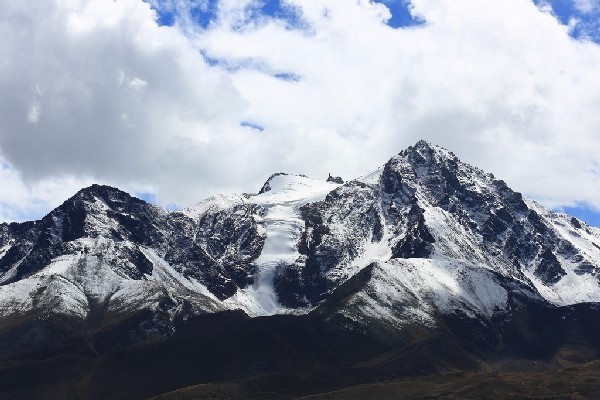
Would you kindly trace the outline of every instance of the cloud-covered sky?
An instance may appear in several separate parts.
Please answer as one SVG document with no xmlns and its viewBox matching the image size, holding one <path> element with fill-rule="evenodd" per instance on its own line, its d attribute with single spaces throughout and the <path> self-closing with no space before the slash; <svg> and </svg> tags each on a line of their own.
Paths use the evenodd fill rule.
<svg viewBox="0 0 600 400">
<path fill-rule="evenodd" d="M 596 0 L 380 0 L 74 0 L 4 0 L 0 18 L 0 221 L 13 221 L 40 217 L 79 189 L 93 182 L 107 183 L 166 205 L 186 206 L 218 192 L 255 192 L 272 172 L 285 171 L 324 179 L 329 172 L 351 179 L 375 169 L 393 155 L 422 138 L 454 151 L 460 158 L 504 179 L 512 187 L 554 208 L 563 207 L 597 224 L 600 200 L 600 2 Z"/>
</svg>

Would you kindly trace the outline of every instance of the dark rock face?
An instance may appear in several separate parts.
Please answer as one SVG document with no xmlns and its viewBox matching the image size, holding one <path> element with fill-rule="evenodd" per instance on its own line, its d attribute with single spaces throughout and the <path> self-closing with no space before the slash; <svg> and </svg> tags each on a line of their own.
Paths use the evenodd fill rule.
<svg viewBox="0 0 600 400">
<path fill-rule="evenodd" d="M 589 274 L 593 275 L 597 277 L 598 275 L 598 271 L 600 268 L 590 262 L 586 261 L 582 261 L 579 265 L 575 272 L 579 275 Z"/>
<path fill-rule="evenodd" d="M 68 244 L 80 238 L 96 239 L 103 238 L 115 244 L 116 254 L 112 254 L 107 259 L 113 269 L 121 275 L 138 281 L 152 274 L 152 263 L 140 249 L 152 248 L 178 271 L 205 284 L 214 295 L 222 299 L 231 296 L 237 289 L 250 283 L 253 272 L 252 261 L 259 256 L 264 240 L 252 215 L 259 212 L 257 205 L 246 205 L 204 216 L 197 222 L 179 213 L 171 214 L 117 189 L 105 186 L 94 185 L 79 192 L 45 217 L 40 221 L 18 224 L 2 225 L 1 244 L 12 242 L 12 246 L 0 260 L 0 271 L 5 273 L 13 268 L 15 273 L 4 284 L 22 279 L 37 272 L 49 264 L 55 257 L 79 251 Z"/>
<path fill-rule="evenodd" d="M 229 209 L 212 212 L 208 212 L 190 226 L 190 219 L 183 216 L 178 216 L 180 224 L 184 225 L 189 231 L 188 236 L 176 238 L 176 242 L 170 245 L 165 258 L 178 272 L 182 272 L 184 276 L 194 278 L 207 286 L 212 293 L 220 299 L 224 299 L 233 295 L 238 288 L 242 288 L 252 283 L 255 270 L 253 262 L 259 256 L 263 246 L 265 238 L 259 233 L 258 226 L 252 216 L 261 212 L 259 206 L 251 204 L 240 204 Z"/>
<path fill-rule="evenodd" d="M 436 241 L 435 240 L 425 225 L 425 221 L 423 215 L 423 210 L 414 204 L 408 214 L 406 226 L 406 234 L 395 245 L 392 250 L 392 258 L 426 258 L 431 255 L 433 248 L 432 244 Z"/>
<path fill-rule="evenodd" d="M 327 179 L 326 182 L 330 182 L 338 184 L 344 184 L 344 180 L 341 177 L 337 176 L 333 176 L 330 174 L 329 174 Z"/>
<path fill-rule="evenodd" d="M 3 241 L 2 245 L 12 245 L 0 260 L 0 271 L 7 274 L 15 265 L 21 261 L 26 261 L 27 256 L 33 251 L 36 245 L 40 232 L 39 226 L 41 222 L 28 222 L 21 224 L 13 223 L 9 225 L 4 224 Z M 33 263 L 26 263 L 24 270 L 34 269 Z M 6 283 L 17 280 L 19 278 L 11 278 L 4 283 Z M 36 258 L 35 252 L 31 258 Z M 20 275 L 16 270 L 14 275 Z M 61 250 L 54 250 L 53 251 L 58 252 Z"/>
<path fill-rule="evenodd" d="M 589 263 L 576 247 L 562 237 L 535 208 L 528 205 L 521 194 L 513 191 L 502 181 L 460 161 L 453 153 L 422 141 L 397 155 L 385 164 L 376 183 L 349 182 L 331 192 L 323 201 L 308 204 L 301 209 L 306 228 L 299 245 L 300 256 L 295 265 L 281 270 L 275 280 L 278 296 L 282 304 L 289 307 L 313 305 L 323 300 L 345 277 L 343 271 L 361 254 L 368 244 L 387 240 L 391 251 L 391 258 L 430 258 L 435 252 L 446 257 L 495 266 L 506 275 L 525 281 L 524 270 L 533 264 L 533 274 L 548 286 L 557 283 L 566 273 L 562 267 L 559 258 L 580 264 L 577 274 L 597 274 L 599 266 Z M 585 229 L 577 219 L 569 223 L 575 229 Z"/>
<path fill-rule="evenodd" d="M 560 263 L 556 257 L 550 249 L 546 249 L 540 256 L 540 260 L 536 269 L 535 270 L 535 274 L 546 284 L 553 284 L 559 281 L 566 273 L 562 268 Z"/>
<path fill-rule="evenodd" d="M 311 304 L 315 305 L 326 297 L 343 279 L 342 270 L 352 262 L 363 250 L 366 242 L 378 242 L 383 236 L 382 216 L 378 188 L 358 181 L 353 181 L 334 190 L 322 201 L 305 205 L 301 210 L 306 227 L 299 244 L 300 257 L 295 266 L 282 270 L 275 280 L 278 297 L 282 304 L 291 307 Z"/>
<path fill-rule="evenodd" d="M 401 210 L 409 215 L 408 221 L 415 221 L 416 208 L 421 201 L 443 210 L 464 233 L 472 237 L 480 236 L 481 240 L 472 244 L 478 248 L 478 254 L 489 255 L 499 255 L 506 263 L 515 265 L 512 272 L 515 276 L 521 276 L 523 266 L 538 262 L 539 276 L 544 276 L 544 283 L 555 283 L 565 274 L 555 256 L 559 254 L 568 259 L 578 258 L 579 251 L 559 237 L 536 212 L 527 205 L 520 194 L 511 190 L 505 183 L 482 171 L 459 161 L 453 153 L 432 146 L 422 141 L 402 152 L 387 163 L 381 177 L 382 189 L 391 197 L 384 210 L 388 211 L 388 221 L 395 225 L 403 221 L 393 217 Z M 428 245 L 434 239 L 422 224 L 411 225 L 404 225 L 400 232 L 409 232 L 408 237 L 417 237 L 415 245 L 407 245 L 405 238 L 395 247 L 408 249 L 408 256 L 429 257 Z M 461 238 L 446 237 L 448 241 L 456 243 L 456 247 L 464 247 L 463 243 L 458 242 Z M 416 248 L 420 251 L 410 251 Z"/>
</svg>

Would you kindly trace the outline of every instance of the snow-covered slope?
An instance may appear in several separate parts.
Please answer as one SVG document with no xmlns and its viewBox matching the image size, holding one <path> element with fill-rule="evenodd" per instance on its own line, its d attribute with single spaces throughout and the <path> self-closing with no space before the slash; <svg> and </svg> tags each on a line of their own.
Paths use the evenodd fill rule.
<svg viewBox="0 0 600 400">
<path fill-rule="evenodd" d="M 541 301 L 540 295 L 525 285 L 503 277 L 498 274 L 479 266 L 460 261 L 425 259 L 394 259 L 387 262 L 379 262 L 371 265 L 371 277 L 367 285 L 348 301 L 342 311 L 348 318 L 367 323 L 377 319 L 400 329 L 403 325 L 417 323 L 427 326 L 435 326 L 437 316 L 459 311 L 469 317 L 489 319 L 498 313 L 506 313 L 510 311 L 510 298 L 514 296 L 525 296 Z"/>
<path fill-rule="evenodd" d="M 380 169 L 335 190 L 322 201 L 308 205 L 305 209 L 307 232 L 302 243 L 307 259 L 299 275 L 291 277 L 287 285 L 314 304 L 324 299 L 361 267 L 376 262 L 371 282 L 357 293 L 354 301 L 362 306 L 348 309 L 348 313 L 358 319 L 360 313 L 369 318 L 406 321 L 413 317 L 417 321 L 433 321 L 435 313 L 460 312 L 485 317 L 509 311 L 505 301 L 507 286 L 528 292 L 558 306 L 600 301 L 600 248 L 597 231 L 573 217 L 554 213 L 510 190 L 505 183 L 478 169 L 461 162 L 446 150 L 421 141 L 393 158 Z M 498 289 L 497 278 L 503 281 L 504 289 Z M 479 307 L 483 303 L 494 307 Z"/>
<path fill-rule="evenodd" d="M 417 293 L 443 293 L 439 296 L 429 296 L 431 309 L 444 313 L 450 309 L 436 300 L 449 296 L 454 299 L 453 309 L 488 316 L 490 311 L 471 307 L 473 296 L 467 301 L 460 300 L 465 288 L 455 293 L 426 276 L 416 275 L 410 286 L 401 284 L 393 276 L 415 276 L 414 265 L 426 260 L 426 268 L 461 274 L 461 282 L 471 282 L 471 287 L 492 285 L 496 276 L 522 291 L 526 289 L 556 306 L 600 301 L 600 247 L 597 230 L 572 217 L 551 212 L 513 191 L 502 181 L 458 160 L 451 152 L 424 142 L 420 142 L 392 159 L 377 171 L 338 187 L 320 201 L 306 203 L 301 210 L 306 227 L 298 245 L 299 256 L 294 265 L 281 270 L 275 278 L 277 293 L 284 305 L 293 308 L 314 306 L 329 296 L 340 285 L 372 262 L 376 262 L 375 276 L 388 276 L 373 290 L 365 289 L 357 295 L 363 298 L 380 298 L 382 304 L 391 304 L 387 313 L 366 308 L 363 313 L 380 317 L 398 312 L 392 319 L 405 319 L 409 309 L 402 300 L 407 296 L 420 299 L 422 314 L 428 306 Z M 500 301 L 493 310 L 507 313 L 507 306 Z M 385 286 L 398 295 L 386 298 Z M 484 298 L 490 293 L 483 291 L 479 302 L 494 301 Z M 390 268 L 396 269 L 397 275 L 385 274 Z"/>
<path fill-rule="evenodd" d="M 113 188 L 95 185 L 78 193 L 40 221 L 0 226 L 0 318 L 15 323 L 33 318 L 70 318 L 90 328 L 110 325 L 146 310 L 163 331 L 185 316 L 240 308 L 251 316 L 310 312 L 361 271 L 370 270 L 369 279 L 356 288 L 339 312 L 355 321 L 380 320 L 398 328 L 408 323 L 434 325 L 439 315 L 458 312 L 473 318 L 488 319 L 510 313 L 511 297 L 522 296 L 557 306 L 600 301 L 600 231 L 572 217 L 550 211 L 512 191 L 504 182 L 459 160 L 450 152 L 422 141 L 398 154 L 377 170 L 353 181 L 320 181 L 297 175 L 273 174 L 256 195 L 241 194 L 217 195 L 178 212 L 169 213 Z"/>
<path fill-rule="evenodd" d="M 0 262 L 0 305 L 0 317 L 14 324 L 33 318 L 45 320 L 78 320 L 85 329 L 101 329 L 132 317 L 144 311 L 151 313 L 153 321 L 144 323 L 147 331 L 156 321 L 166 333 L 173 330 L 173 320 L 186 314 L 200 314 L 227 309 L 221 300 L 232 295 L 239 285 L 246 284 L 252 269 L 252 260 L 258 257 L 264 238 L 258 234 L 258 228 L 252 217 L 256 207 L 241 205 L 223 219 L 213 207 L 203 211 L 204 220 L 197 221 L 180 213 L 169 213 L 113 188 L 96 185 L 81 191 L 43 219 L 32 223 L 1 225 L 0 245 L 3 250 Z"/>
<path fill-rule="evenodd" d="M 298 244 L 305 227 L 300 212 L 300 207 L 307 203 L 321 200 L 329 192 L 339 185 L 338 184 L 313 180 L 303 176 L 281 174 L 277 174 L 270 177 L 259 194 L 250 198 L 250 202 L 260 205 L 264 211 L 260 223 L 266 234 L 264 245 L 261 254 L 254 262 L 257 268 L 252 284 L 238 290 L 236 294 L 229 299 L 225 300 L 225 304 L 231 307 L 239 307 L 252 316 L 263 315 L 269 315 L 282 312 L 292 312 L 281 304 L 275 291 L 274 280 L 277 274 L 294 264 L 299 257 Z"/>
</svg>

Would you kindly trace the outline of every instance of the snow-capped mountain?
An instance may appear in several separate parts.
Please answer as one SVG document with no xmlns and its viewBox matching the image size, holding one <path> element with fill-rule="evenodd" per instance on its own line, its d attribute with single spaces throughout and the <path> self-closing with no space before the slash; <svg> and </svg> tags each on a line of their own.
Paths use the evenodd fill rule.
<svg viewBox="0 0 600 400">
<path fill-rule="evenodd" d="M 475 316 L 487 317 L 510 310 L 509 298 L 515 291 L 559 306 L 600 301 L 600 232 L 573 217 L 552 212 L 513 191 L 502 181 L 460 161 L 445 149 L 420 142 L 390 160 L 379 170 L 337 188 L 319 202 L 310 203 L 302 208 L 307 227 L 299 246 L 304 257 L 294 268 L 282 273 L 278 284 L 285 283 L 284 301 L 304 299 L 316 305 L 338 286 L 365 266 L 372 265 L 372 278 L 349 302 L 345 314 L 357 319 L 386 319 L 392 322 L 433 321 L 436 314 L 459 310 Z"/>
<path fill-rule="evenodd" d="M 508 314 L 518 298 L 559 306 L 600 301 L 600 231 L 573 217 L 551 211 L 511 190 L 504 182 L 460 161 L 450 152 L 422 141 L 398 154 L 377 171 L 345 183 L 339 178 L 320 181 L 297 175 L 273 174 L 256 195 L 240 194 L 214 196 L 179 212 L 168 212 L 111 187 L 95 185 L 82 190 L 38 222 L 0 224 L 0 317 L 5 330 L 35 320 L 67 326 L 69 332 L 95 332 L 135 318 L 139 340 L 172 335 L 178 321 L 185 321 L 189 316 L 239 309 L 251 316 L 310 313 L 353 282 L 357 283 L 331 313 L 359 324 L 376 320 L 396 330 L 409 323 L 435 327 L 438 316 L 458 312 L 472 318 L 485 320 Z"/>
</svg>

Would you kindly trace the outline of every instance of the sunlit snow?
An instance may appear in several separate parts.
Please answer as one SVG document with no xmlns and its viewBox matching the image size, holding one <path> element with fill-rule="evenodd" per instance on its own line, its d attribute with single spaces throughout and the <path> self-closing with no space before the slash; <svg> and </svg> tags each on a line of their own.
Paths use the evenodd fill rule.
<svg viewBox="0 0 600 400">
<path fill-rule="evenodd" d="M 260 205 L 266 210 L 262 223 L 266 231 L 266 239 L 260 256 L 255 262 L 258 271 L 252 285 L 238 291 L 232 298 L 225 300 L 226 304 L 236 305 L 242 308 L 251 316 L 270 315 L 286 311 L 278 302 L 273 282 L 278 268 L 295 263 L 299 255 L 297 246 L 304 228 L 304 222 L 301 218 L 299 208 L 306 203 L 322 200 L 327 194 L 340 185 L 327 182 L 314 180 L 302 176 L 290 175 L 279 175 L 271 178 L 269 182 L 271 190 L 252 197 L 250 201 Z"/>
</svg>

